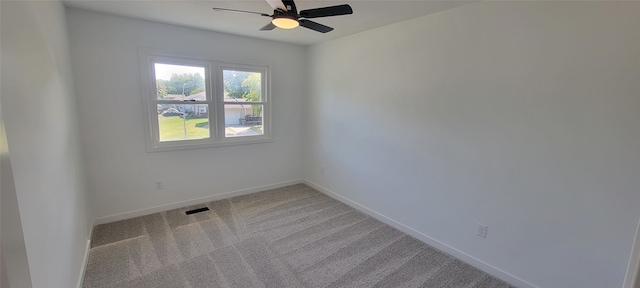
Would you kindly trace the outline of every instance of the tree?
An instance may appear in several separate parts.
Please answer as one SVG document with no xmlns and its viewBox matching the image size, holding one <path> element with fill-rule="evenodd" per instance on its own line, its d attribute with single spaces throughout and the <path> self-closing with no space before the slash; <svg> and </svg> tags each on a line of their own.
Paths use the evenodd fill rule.
<svg viewBox="0 0 640 288">
<path fill-rule="evenodd" d="M 165 84 L 167 88 L 167 93 L 172 94 L 181 95 L 184 90 L 184 95 L 186 96 L 204 91 L 205 87 L 204 78 L 198 73 L 185 73 L 183 74 L 172 74 L 171 78 Z"/>
<path fill-rule="evenodd" d="M 224 90 L 228 97 L 236 99 L 237 98 L 243 98 L 250 91 L 247 87 L 242 84 L 245 79 L 249 76 L 249 72 L 238 71 L 228 70 L 223 70 L 223 78 Z"/>
<path fill-rule="evenodd" d="M 156 81 L 157 87 L 157 95 L 158 99 L 164 99 L 168 93 L 167 92 L 166 81 L 161 79 L 159 79 Z"/>
<path fill-rule="evenodd" d="M 241 85 L 249 91 L 242 97 L 250 102 L 257 102 L 261 101 L 261 73 L 251 73 L 242 81 Z M 251 105 L 253 116 L 260 116 L 262 111 L 262 105 Z"/>
</svg>

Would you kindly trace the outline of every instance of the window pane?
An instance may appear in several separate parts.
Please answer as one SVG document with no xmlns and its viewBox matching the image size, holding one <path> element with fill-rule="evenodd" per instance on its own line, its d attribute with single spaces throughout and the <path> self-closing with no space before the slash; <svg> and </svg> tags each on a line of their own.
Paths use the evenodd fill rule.
<svg viewBox="0 0 640 288">
<path fill-rule="evenodd" d="M 208 115 L 209 108 L 207 104 L 173 105 L 168 105 L 158 104 L 158 121 L 160 142 L 184 140 L 203 139 L 210 137 Z"/>
<path fill-rule="evenodd" d="M 264 134 L 263 127 L 263 105 L 259 104 L 250 105 L 242 102 L 237 102 L 240 104 L 225 104 L 224 108 L 225 116 L 225 137 L 236 137 L 249 136 L 262 135 Z"/>
<path fill-rule="evenodd" d="M 249 102 L 262 102 L 262 77 L 261 73 L 255 72 L 228 70 L 223 70 L 224 97 L 224 101 L 228 102 L 236 100 L 243 100 Z"/>
<path fill-rule="evenodd" d="M 155 73 L 157 100 L 175 100 L 202 101 L 206 101 L 206 90 L 204 78 L 206 68 L 202 67 L 155 63 Z"/>
</svg>

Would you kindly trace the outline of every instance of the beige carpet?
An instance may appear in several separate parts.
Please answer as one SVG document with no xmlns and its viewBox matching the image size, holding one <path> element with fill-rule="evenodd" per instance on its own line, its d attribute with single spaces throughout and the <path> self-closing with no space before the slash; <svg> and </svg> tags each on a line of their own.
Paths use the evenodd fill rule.
<svg viewBox="0 0 640 288">
<path fill-rule="evenodd" d="M 87 288 L 108 287 L 207 287 L 272 287 L 276 288 L 293 287 L 512 287 L 476 269 L 307 186 L 301 184 L 238 197 L 97 226 L 94 230 L 83 287 Z M 207 206 L 210 211 L 185 216 L 184 211 Z"/>
</svg>

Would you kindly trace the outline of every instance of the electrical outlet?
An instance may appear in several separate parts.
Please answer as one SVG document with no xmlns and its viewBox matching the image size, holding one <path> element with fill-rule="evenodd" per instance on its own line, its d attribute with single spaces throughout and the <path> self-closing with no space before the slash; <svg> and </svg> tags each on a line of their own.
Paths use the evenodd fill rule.
<svg viewBox="0 0 640 288">
<path fill-rule="evenodd" d="M 320 169 L 320 174 L 323 175 L 324 175 L 325 170 L 324 166 L 321 166 Z"/>
<path fill-rule="evenodd" d="M 155 189 L 158 190 L 164 189 L 163 188 L 163 182 L 160 180 L 156 180 L 155 183 Z"/>
<path fill-rule="evenodd" d="M 478 227 L 477 236 L 484 238 L 488 237 L 487 236 L 488 230 L 488 226 L 484 224 L 480 223 L 478 223 Z"/>
</svg>

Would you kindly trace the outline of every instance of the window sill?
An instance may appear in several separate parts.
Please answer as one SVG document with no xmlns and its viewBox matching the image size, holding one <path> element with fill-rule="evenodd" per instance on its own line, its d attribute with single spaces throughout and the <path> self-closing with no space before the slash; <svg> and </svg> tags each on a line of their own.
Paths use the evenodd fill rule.
<svg viewBox="0 0 640 288">
<path fill-rule="evenodd" d="M 243 145 L 264 143 L 275 142 L 271 137 L 263 136 L 265 137 L 260 136 L 258 137 L 251 137 L 251 139 L 237 139 L 240 138 L 248 138 L 246 137 L 230 138 L 226 138 L 222 141 L 217 142 L 197 143 L 180 143 L 180 141 L 170 142 L 165 142 L 160 145 L 147 145 L 146 150 L 148 152 L 157 152 L 170 151 L 183 150 L 198 149 L 229 146 Z M 185 140 L 188 141 L 193 141 L 191 140 Z"/>
</svg>

